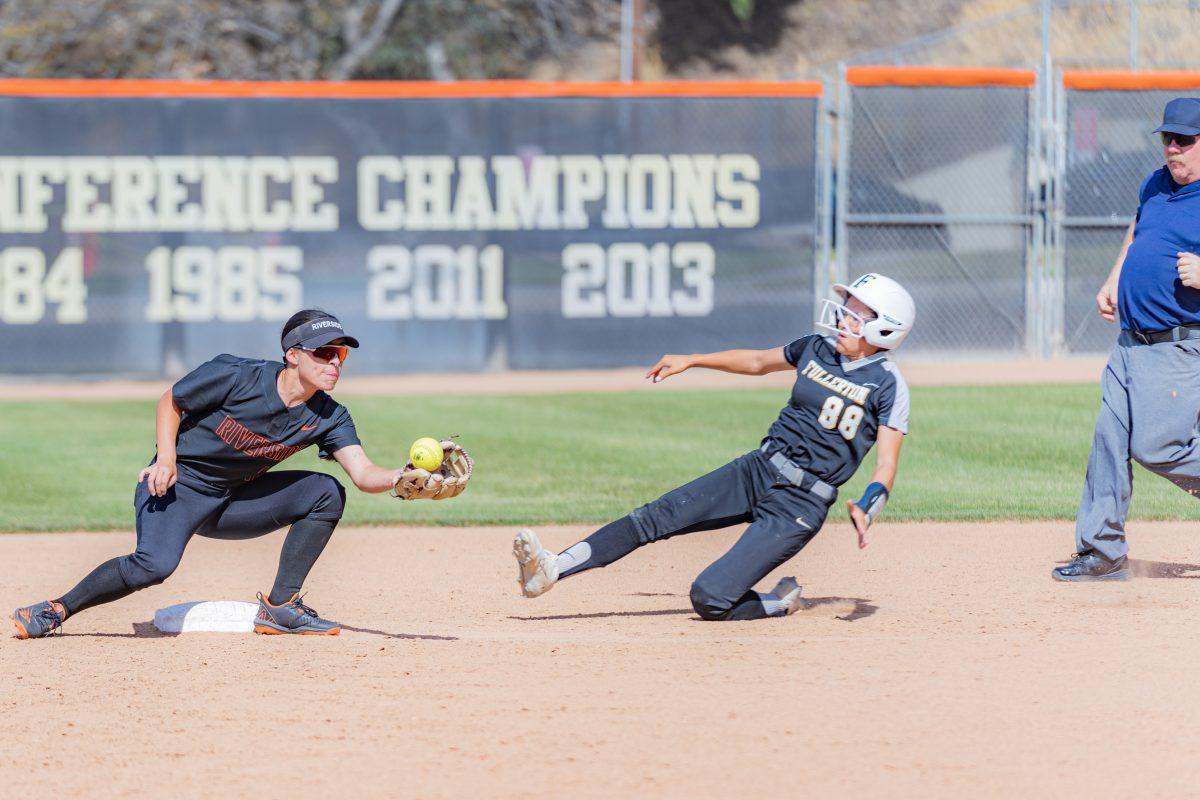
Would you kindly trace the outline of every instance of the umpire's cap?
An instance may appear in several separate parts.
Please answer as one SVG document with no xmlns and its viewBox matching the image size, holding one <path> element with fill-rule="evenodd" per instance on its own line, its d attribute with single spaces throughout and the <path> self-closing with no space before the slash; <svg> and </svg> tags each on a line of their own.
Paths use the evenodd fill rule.
<svg viewBox="0 0 1200 800">
<path fill-rule="evenodd" d="M 1164 109 L 1162 124 L 1153 133 L 1167 132 L 1188 135 L 1200 135 L 1200 98 L 1176 98 L 1167 103 Z"/>
</svg>

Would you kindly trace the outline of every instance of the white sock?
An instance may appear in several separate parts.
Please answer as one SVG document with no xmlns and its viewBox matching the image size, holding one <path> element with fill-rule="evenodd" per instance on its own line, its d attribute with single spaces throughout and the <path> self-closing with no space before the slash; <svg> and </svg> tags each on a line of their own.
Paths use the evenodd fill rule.
<svg viewBox="0 0 1200 800">
<path fill-rule="evenodd" d="M 560 574 L 585 563 L 589 560 L 592 554 L 591 547 L 585 540 L 574 545 L 557 555 L 558 566 Z"/>
<path fill-rule="evenodd" d="M 756 592 L 766 611 L 769 616 L 782 616 L 787 614 L 788 606 L 773 593 L 766 593 Z"/>
</svg>

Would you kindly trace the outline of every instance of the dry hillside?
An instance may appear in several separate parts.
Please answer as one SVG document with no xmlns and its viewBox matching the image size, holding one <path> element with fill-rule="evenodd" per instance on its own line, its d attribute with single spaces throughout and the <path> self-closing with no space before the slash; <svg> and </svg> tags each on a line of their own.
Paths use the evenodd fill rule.
<svg viewBox="0 0 1200 800">
<path fill-rule="evenodd" d="M 231 79 L 478 79 L 483 78 L 612 79 L 618 76 L 620 0 L 193 0 L 187 4 L 166 0 L 0 0 L 0 76 L 51 77 L 145 77 Z M 737 0 L 753 11 L 746 20 L 735 14 L 730 0 L 646 0 L 643 78 L 814 78 L 839 61 L 1034 66 L 1041 60 L 1041 3 L 1024 0 L 752 0 Z M 1129 62 L 1130 1 L 1090 2 L 1056 0 L 1052 30 L 1053 53 L 1060 66 L 1124 68 Z M 1200 3 L 1195 0 L 1138 0 L 1138 64 L 1142 68 L 1200 68 L 1200 55 L 1185 32 L 1200 30 Z"/>
</svg>

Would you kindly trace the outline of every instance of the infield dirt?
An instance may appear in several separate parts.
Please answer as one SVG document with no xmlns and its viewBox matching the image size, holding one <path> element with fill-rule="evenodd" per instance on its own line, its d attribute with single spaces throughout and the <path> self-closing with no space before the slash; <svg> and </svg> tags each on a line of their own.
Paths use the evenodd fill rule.
<svg viewBox="0 0 1200 800">
<path fill-rule="evenodd" d="M 643 548 L 615 566 L 570 579 L 535 601 L 518 596 L 508 529 L 340 529 L 310 579 L 308 602 L 347 627 L 341 637 L 262 637 L 222 634 L 158 635 L 149 623 L 155 608 L 191 599 L 250 599 L 272 576 L 281 534 L 245 543 L 194 539 L 178 573 L 168 583 L 68 620 L 63 636 L 48 640 L 0 642 L 4 679 L 0 693 L 0 794 L 9 797 L 773 797 L 1189 796 L 1200 778 L 1200 686 L 1195 678 L 1200 541 L 1194 523 L 1141 523 L 1132 533 L 1139 577 L 1129 583 L 1070 585 L 1051 582 L 1048 570 L 1073 549 L 1069 523 L 878 525 L 872 546 L 861 552 L 837 514 L 806 551 L 764 581 L 795 573 L 809 606 L 793 617 L 745 623 L 702 623 L 688 606 L 690 579 L 731 544 L 738 531 L 696 534 Z M 9 566 L 0 599 L 5 610 L 63 591 L 99 561 L 132 548 L 128 534 L 13 534 L 0 537 L 0 559 Z M 561 549 L 586 529 L 543 528 L 546 545 Z"/>
</svg>

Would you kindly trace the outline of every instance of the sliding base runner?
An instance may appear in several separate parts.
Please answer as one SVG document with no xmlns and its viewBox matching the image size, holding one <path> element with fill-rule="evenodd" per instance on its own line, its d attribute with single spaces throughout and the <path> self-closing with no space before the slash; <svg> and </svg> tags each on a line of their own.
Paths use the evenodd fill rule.
<svg viewBox="0 0 1200 800">
<path fill-rule="evenodd" d="M 789 400 L 757 449 L 629 513 L 558 554 L 546 550 L 531 530 L 520 531 L 513 542 L 522 592 L 528 597 L 540 596 L 562 579 L 617 561 L 643 545 L 682 534 L 750 523 L 732 549 L 696 577 L 690 592 L 693 608 L 704 620 L 745 620 L 790 614 L 801 607 L 800 587 L 793 578 L 785 578 L 768 593 L 753 588 L 764 577 L 798 553 L 820 529 L 841 485 L 852 476 L 870 449 L 878 442 L 875 471 L 862 499 L 846 503 L 861 546 L 866 547 L 868 528 L 882 510 L 894 480 L 909 413 L 909 393 L 902 376 L 886 355 L 906 338 L 916 320 L 913 299 L 897 282 L 870 272 L 848 286 L 836 284 L 837 300 L 826 300 L 818 326 L 830 335 L 813 334 L 769 350 L 732 350 L 693 356 L 666 355 L 645 376 L 656 383 L 695 366 L 755 376 L 794 368 L 797 377 Z"/>
</svg>

